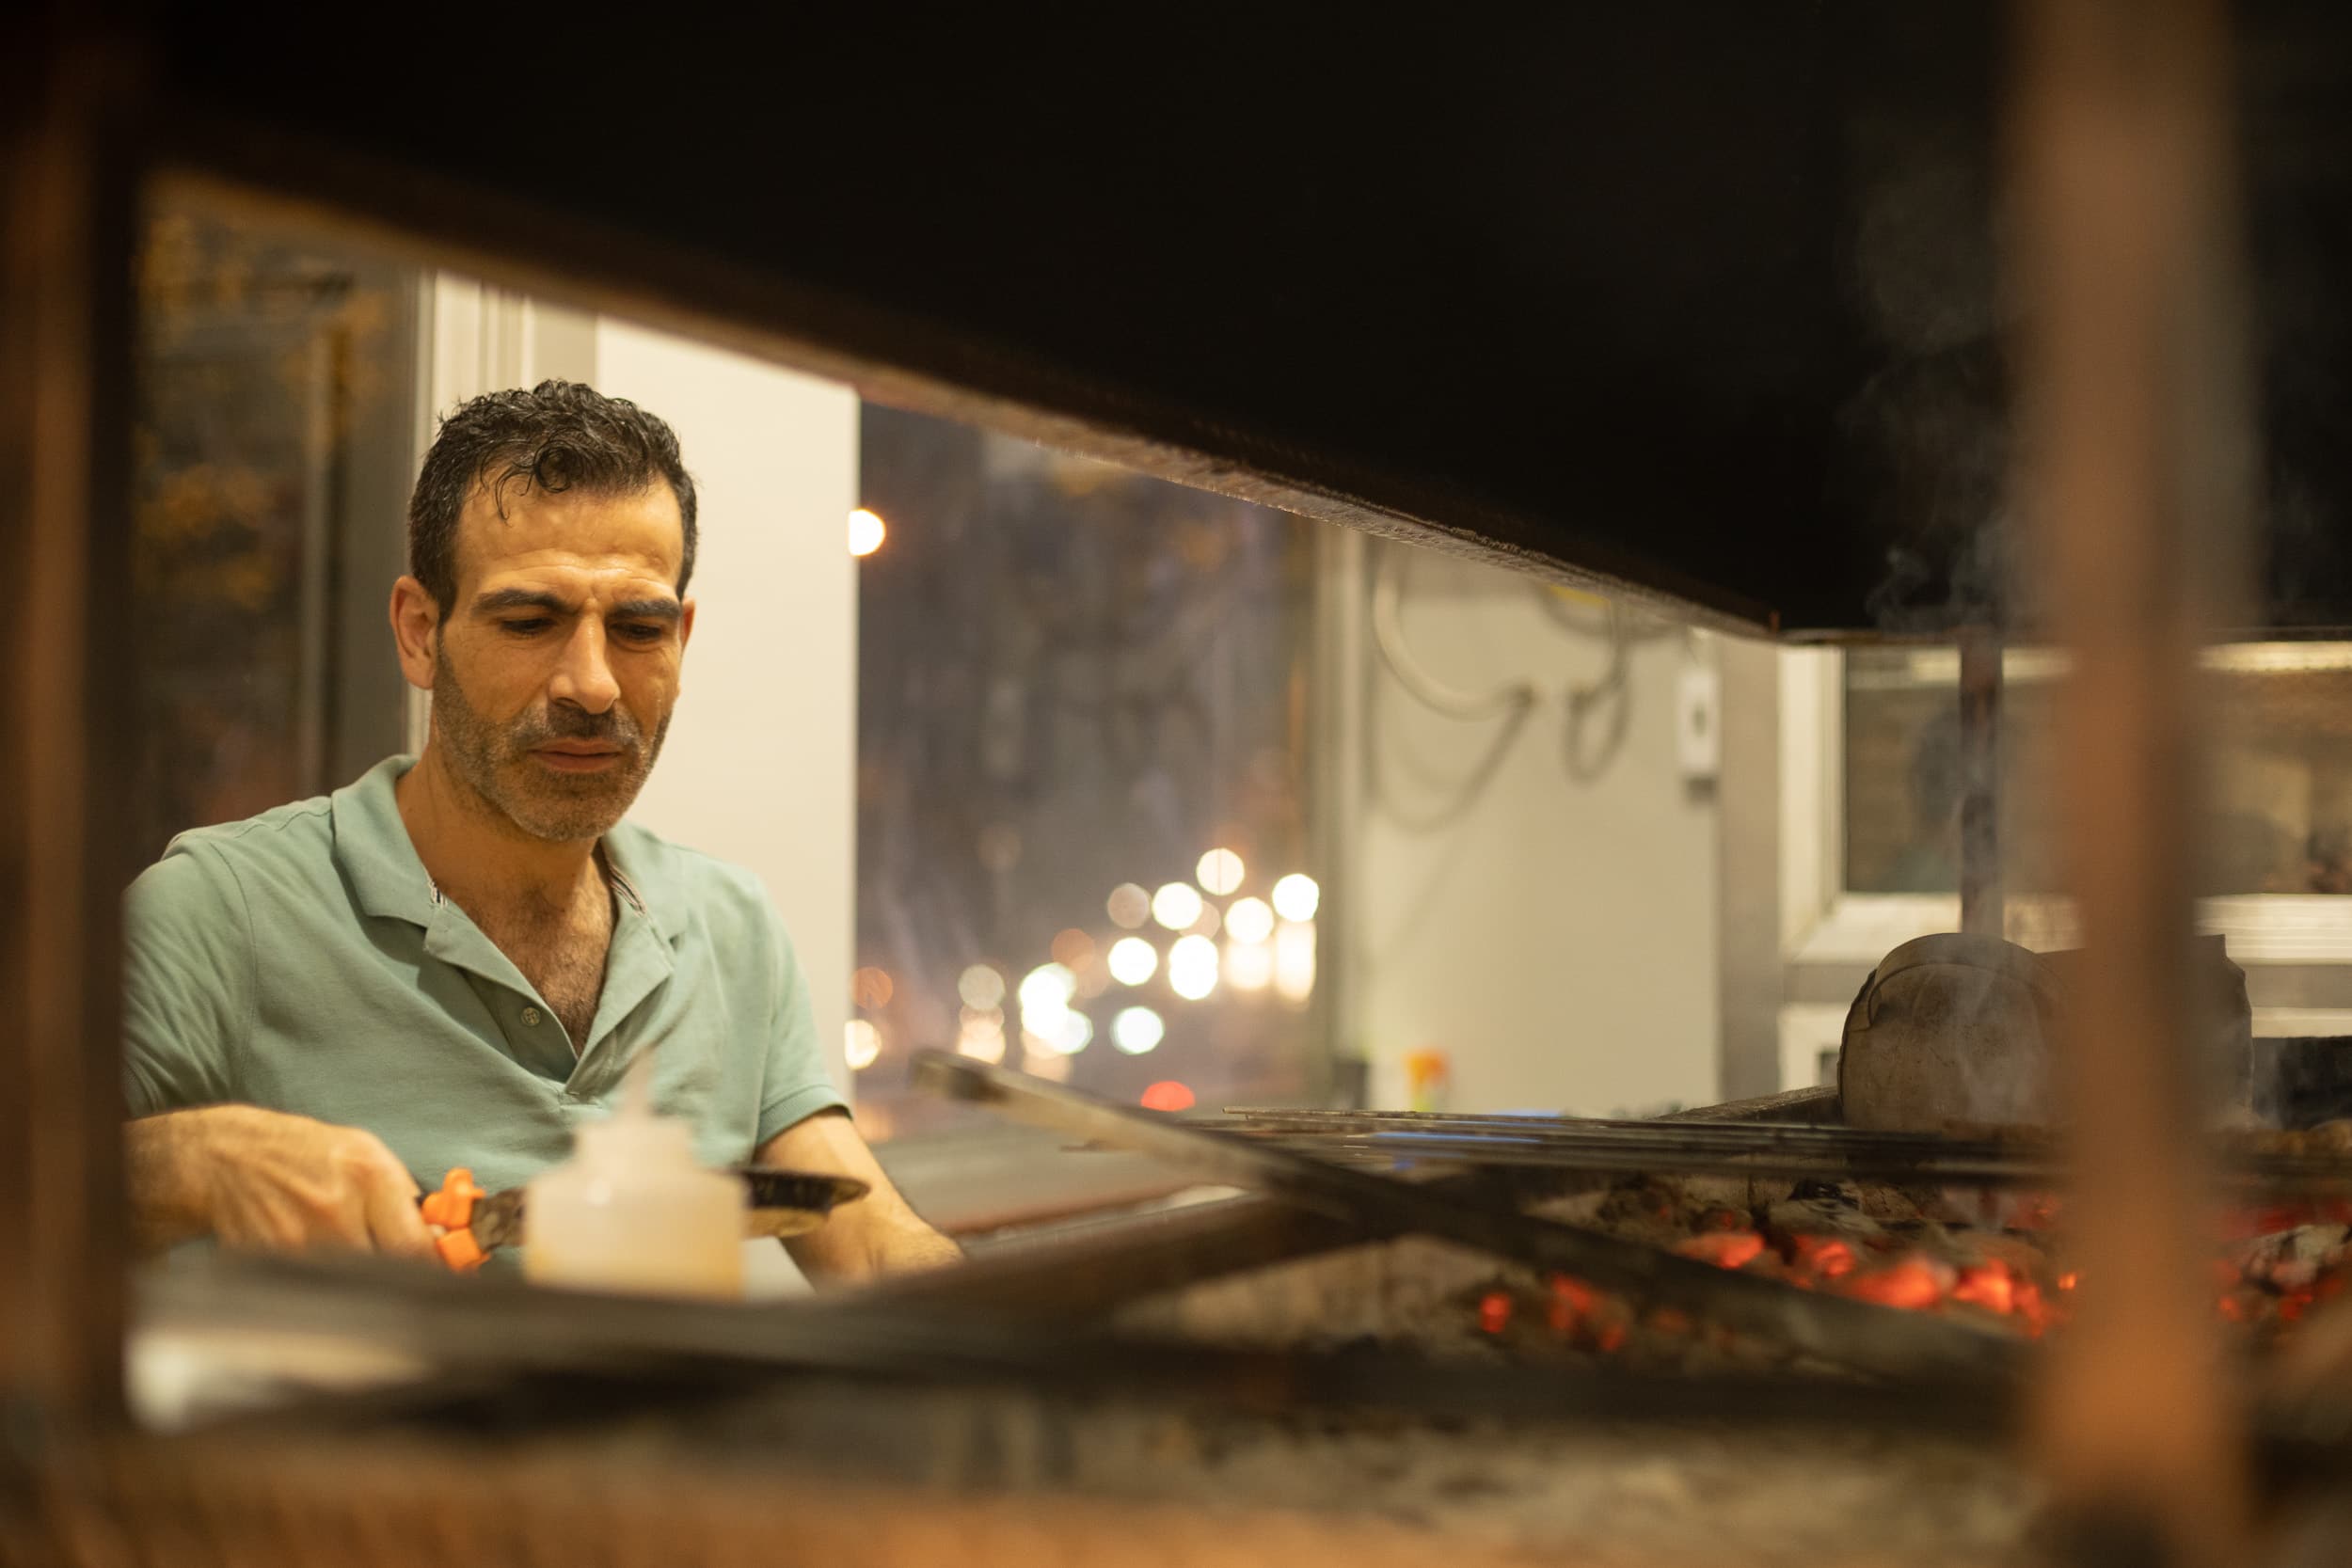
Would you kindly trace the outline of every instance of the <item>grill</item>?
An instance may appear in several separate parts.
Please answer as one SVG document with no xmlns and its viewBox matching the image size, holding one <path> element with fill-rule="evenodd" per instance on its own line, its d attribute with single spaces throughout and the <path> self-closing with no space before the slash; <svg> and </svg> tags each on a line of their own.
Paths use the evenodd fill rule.
<svg viewBox="0 0 2352 1568">
<path fill-rule="evenodd" d="M 2067 1173 L 2039 1137 L 1956 1139 L 1740 1119 L 1759 1107 L 1732 1105 L 1671 1122 L 1279 1110 L 1243 1111 L 1179 1125 L 999 1069 L 933 1054 L 918 1069 L 939 1090 L 1091 1140 L 1143 1149 L 1208 1179 L 1244 1185 L 1337 1223 L 1298 1239 L 1318 1251 L 1341 1235 L 1438 1237 L 1518 1268 L 1535 1287 L 1516 1295 L 1502 1284 L 1477 1300 L 1483 1329 L 1499 1335 L 1533 1292 L 1556 1338 L 1591 1344 L 1596 1290 L 1624 1298 L 1609 1321 L 1619 1325 L 1671 1320 L 1678 1332 L 1726 1331 L 1799 1360 L 1851 1374 L 1956 1379 L 2016 1376 L 2023 1345 L 2058 1319 L 2078 1278 L 2052 1230 Z M 2224 1164 L 2228 1225 L 2215 1259 L 2221 1314 L 2271 1338 L 2342 1289 L 2352 1256 L 2352 1162 L 2336 1155 L 2261 1148 L 2261 1137 L 2240 1136 Z M 1461 1310 L 1446 1324 L 1404 1320 L 1390 1325 L 1401 1339 L 1425 1348 L 1470 1319 Z M 1201 1259 L 1204 1268 L 1274 1260 L 1273 1248 Z M 1957 1310 L 1959 1322 L 1917 1312 Z M 1830 1110 L 1826 1095 L 1799 1102 Z"/>
</svg>

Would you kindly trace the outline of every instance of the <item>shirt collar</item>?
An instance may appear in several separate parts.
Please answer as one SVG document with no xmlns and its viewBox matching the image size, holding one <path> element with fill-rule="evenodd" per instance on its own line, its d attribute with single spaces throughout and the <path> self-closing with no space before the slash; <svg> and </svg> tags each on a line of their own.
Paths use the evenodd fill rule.
<svg viewBox="0 0 2352 1568">
<path fill-rule="evenodd" d="M 661 882 L 654 850 L 659 846 L 644 831 L 625 822 L 605 835 L 602 844 L 607 864 L 623 897 L 631 903 L 666 942 L 674 943 L 685 933 L 684 911 L 675 893 Z"/>
<path fill-rule="evenodd" d="M 398 780 L 416 763 L 414 756 L 394 755 L 378 764 L 330 797 L 336 858 L 363 911 L 370 915 L 400 918 L 421 927 L 430 927 L 440 897 L 421 861 L 399 813 L 394 789 Z M 675 942 L 684 931 L 678 901 L 647 885 L 653 880 L 639 833 L 624 825 L 603 838 L 606 859 L 622 895 L 669 942 Z"/>
<path fill-rule="evenodd" d="M 330 797 L 335 858 L 363 911 L 372 916 L 392 916 L 422 927 L 431 925 L 437 897 L 398 813 L 393 785 L 416 762 L 412 756 L 395 755 L 378 764 Z"/>
</svg>

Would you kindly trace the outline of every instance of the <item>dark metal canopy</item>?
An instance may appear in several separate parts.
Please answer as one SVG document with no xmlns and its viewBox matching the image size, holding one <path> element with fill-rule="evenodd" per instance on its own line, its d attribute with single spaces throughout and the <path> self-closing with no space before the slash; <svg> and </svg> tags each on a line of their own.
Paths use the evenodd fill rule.
<svg viewBox="0 0 2352 1568">
<path fill-rule="evenodd" d="M 320 10 L 168 6 L 154 35 L 155 132 L 181 163 L 305 195 L 590 298 L 625 303 L 853 378 L 873 396 L 963 413 L 1312 514 L 1525 559 L 1536 569 L 1650 590 L 1783 633 L 1929 633 L 2007 614 L 2008 327 L 1996 275 L 1995 106 L 2007 53 L 1998 7 L 1940 0 L 1661 4 L 1315 14 L 1107 11 L 1049 25 L 985 8 L 918 19 L 896 8 L 521 13 L 476 6 L 455 28 L 389 15 L 329 43 Z M 2273 0 L 2240 8 L 2242 144 L 2265 441 L 2258 545 L 2267 626 L 2352 626 L 2352 474 L 2343 436 L 2352 405 L 2352 8 Z"/>
</svg>

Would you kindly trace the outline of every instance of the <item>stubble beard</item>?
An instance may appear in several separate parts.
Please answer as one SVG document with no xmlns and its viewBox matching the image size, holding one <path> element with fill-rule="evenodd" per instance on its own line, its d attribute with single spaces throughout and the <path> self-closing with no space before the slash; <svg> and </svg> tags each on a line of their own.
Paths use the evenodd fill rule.
<svg viewBox="0 0 2352 1568">
<path fill-rule="evenodd" d="M 619 702 L 598 715 L 569 705 L 543 703 L 502 723 L 485 717 L 466 697 L 442 650 L 436 649 L 432 708 L 434 727 L 453 771 L 490 811 L 503 816 L 525 834 L 554 843 L 597 839 L 620 821 L 641 791 L 666 737 L 670 715 L 664 714 L 650 736 Z M 620 760 L 608 770 L 581 774 L 556 773 L 532 758 L 532 750 L 559 738 L 593 740 L 620 747 Z"/>
</svg>

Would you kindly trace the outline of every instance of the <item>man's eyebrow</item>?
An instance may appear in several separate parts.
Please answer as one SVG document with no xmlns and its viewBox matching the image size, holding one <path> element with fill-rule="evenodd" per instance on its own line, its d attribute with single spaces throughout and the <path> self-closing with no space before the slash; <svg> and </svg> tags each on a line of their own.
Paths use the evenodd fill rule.
<svg viewBox="0 0 2352 1568">
<path fill-rule="evenodd" d="M 577 614 L 578 606 L 549 591 L 511 588 L 484 593 L 473 601 L 472 613 L 485 616 L 518 610 L 533 610 L 555 615 Z M 682 607 L 676 599 L 665 597 L 645 597 L 617 602 L 607 612 L 610 617 L 675 623 L 682 619 Z"/>
<path fill-rule="evenodd" d="M 514 610 L 532 609 L 557 614 L 572 614 L 576 607 L 548 591 L 510 588 L 482 594 L 473 601 L 472 612 L 478 615 L 487 615 Z"/>
</svg>

